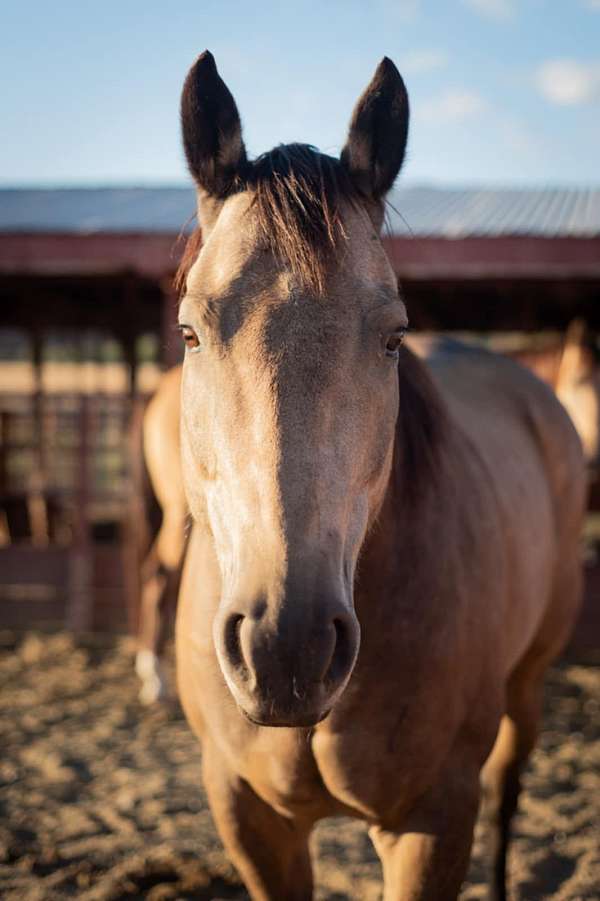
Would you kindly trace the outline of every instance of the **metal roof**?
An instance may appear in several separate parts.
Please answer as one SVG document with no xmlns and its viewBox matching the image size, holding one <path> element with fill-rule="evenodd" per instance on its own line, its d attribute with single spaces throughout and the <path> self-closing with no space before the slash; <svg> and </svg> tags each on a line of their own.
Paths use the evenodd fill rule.
<svg viewBox="0 0 600 901">
<path fill-rule="evenodd" d="M 392 233 L 401 235 L 412 232 L 417 235 L 456 238 L 472 236 L 492 236 L 523 235 L 549 237 L 591 237 L 600 235 L 600 189 L 459 189 L 415 187 L 398 190 L 390 200 L 397 211 L 390 210 Z"/>
<path fill-rule="evenodd" d="M 479 236 L 489 237 L 513 235 L 552 237 L 600 237 L 600 189 L 462 189 L 430 187 L 402 187 L 392 192 L 388 214 L 391 232 L 399 237 L 408 235 L 456 238 Z M 194 191 L 191 187 L 159 188 L 113 188 L 22 189 L 18 188 L 0 189 L 0 232 L 135 233 L 178 233 L 195 211 Z"/>
</svg>

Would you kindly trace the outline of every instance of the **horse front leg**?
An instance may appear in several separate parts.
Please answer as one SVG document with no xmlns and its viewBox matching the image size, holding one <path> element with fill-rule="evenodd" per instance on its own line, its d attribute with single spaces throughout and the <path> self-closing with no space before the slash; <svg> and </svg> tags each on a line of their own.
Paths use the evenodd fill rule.
<svg viewBox="0 0 600 901">
<path fill-rule="evenodd" d="M 203 777 L 213 818 L 228 855 L 236 867 L 253 901 L 310 901 L 313 896 L 313 880 L 308 844 L 312 823 L 302 824 L 279 814 L 256 794 L 247 782 L 229 771 L 221 756 L 210 740 L 203 739 Z"/>
<path fill-rule="evenodd" d="M 382 864 L 384 880 L 384 901 L 452 901 L 456 899 L 467 871 L 479 801 L 479 767 L 470 767 L 451 773 L 423 796 L 396 828 L 388 826 L 373 826 L 369 833 Z"/>
</svg>

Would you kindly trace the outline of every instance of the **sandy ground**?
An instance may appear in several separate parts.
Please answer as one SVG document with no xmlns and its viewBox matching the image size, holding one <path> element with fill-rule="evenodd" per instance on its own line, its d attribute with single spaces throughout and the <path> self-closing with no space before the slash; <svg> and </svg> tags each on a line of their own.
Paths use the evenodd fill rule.
<svg viewBox="0 0 600 901">
<path fill-rule="evenodd" d="M 6 633 L 0 635 L 0 896 L 7 901 L 32 901 L 71 898 L 90 901 L 247 898 L 217 839 L 200 783 L 199 748 L 175 702 L 151 711 L 139 707 L 130 646 L 125 640 L 92 639 L 77 644 L 67 635 L 17 637 Z M 543 734 L 528 771 L 511 858 L 513 898 L 528 901 L 539 899 L 600 899 L 600 652 L 556 666 L 550 673 Z M 380 869 L 363 826 L 353 820 L 322 822 L 314 836 L 318 901 L 380 898 Z M 484 897 L 480 827 L 463 900 Z"/>
</svg>

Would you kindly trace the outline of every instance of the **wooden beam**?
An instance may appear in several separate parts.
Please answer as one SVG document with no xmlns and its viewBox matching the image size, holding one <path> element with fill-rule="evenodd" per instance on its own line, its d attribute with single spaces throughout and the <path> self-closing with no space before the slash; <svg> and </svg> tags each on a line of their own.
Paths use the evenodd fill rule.
<svg viewBox="0 0 600 901">
<path fill-rule="evenodd" d="M 398 238 L 385 239 L 384 243 L 393 266 L 399 277 L 415 280 L 476 279 L 568 279 L 572 278 L 600 280 L 600 238 L 581 238 L 569 237 L 543 238 L 523 235 L 499 237 L 473 237 L 461 239 L 430 237 Z"/>
<path fill-rule="evenodd" d="M 173 234 L 148 233 L 142 234 L 100 233 L 96 234 L 24 233 L 0 233 L 0 273 L 10 274 L 67 275 L 99 275 L 131 271 L 137 274 L 156 278 L 175 270 L 182 247 L 176 247 L 177 236 Z"/>
<path fill-rule="evenodd" d="M 414 279 L 469 278 L 600 278 L 600 237 L 540 237 L 525 235 L 514 236 L 451 238 L 417 236 L 384 239 L 389 255 L 399 276 Z M 104 233 L 88 234 L 0 233 L 0 273 L 31 275 L 105 275 L 129 271 L 145 277 L 158 278 L 174 272 L 182 250 L 182 242 L 172 233 Z"/>
</svg>

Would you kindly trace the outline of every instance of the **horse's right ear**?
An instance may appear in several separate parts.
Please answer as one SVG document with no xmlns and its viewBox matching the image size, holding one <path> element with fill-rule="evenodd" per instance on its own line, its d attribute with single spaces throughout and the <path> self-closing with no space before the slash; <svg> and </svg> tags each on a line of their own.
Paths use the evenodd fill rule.
<svg viewBox="0 0 600 901">
<path fill-rule="evenodd" d="M 372 80 L 358 101 L 351 120 L 347 142 L 341 154 L 341 160 L 360 192 L 370 199 L 378 201 L 388 192 L 400 170 L 405 154 L 408 134 L 409 114 L 408 94 L 402 78 L 393 62 L 385 56 L 377 68 Z"/>
<path fill-rule="evenodd" d="M 205 51 L 198 58 L 189 71 L 184 84 L 181 100 L 181 117 L 183 144 L 189 169 L 200 190 L 212 198 L 223 199 L 233 190 L 237 178 L 242 172 L 247 160 L 242 138 L 240 117 L 232 95 L 218 73 L 214 58 L 209 51 Z"/>
</svg>

